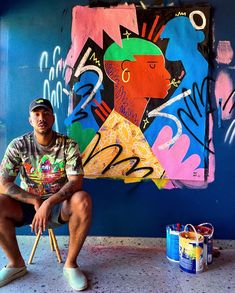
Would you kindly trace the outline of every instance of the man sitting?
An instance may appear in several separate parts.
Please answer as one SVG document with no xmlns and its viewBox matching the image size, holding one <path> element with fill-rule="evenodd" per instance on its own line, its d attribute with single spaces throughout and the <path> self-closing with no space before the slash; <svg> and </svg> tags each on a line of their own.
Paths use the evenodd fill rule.
<svg viewBox="0 0 235 293">
<path fill-rule="evenodd" d="M 33 129 L 33 131 L 15 139 L 10 143 L 3 158 L 0 169 L 0 245 L 9 260 L 8 264 L 0 271 L 0 288 L 15 279 L 23 276 L 27 271 L 24 260 L 19 249 L 16 237 L 15 227 L 19 227 L 25 225 L 31 225 L 32 229 L 35 233 L 42 233 L 48 227 L 54 228 L 67 222 L 69 229 L 69 245 L 68 252 L 63 271 L 64 275 L 73 289 L 80 291 L 86 289 L 88 285 L 86 277 L 79 268 L 77 262 L 77 258 L 84 242 L 90 225 L 91 219 L 92 202 L 88 193 L 82 190 L 83 168 L 78 146 L 76 142 L 64 135 L 58 133 L 52 130 L 55 119 L 52 106 L 49 100 L 40 98 L 32 101 L 29 107 L 29 121 Z M 14 183 L 19 172 L 22 181 L 20 187 Z"/>
</svg>

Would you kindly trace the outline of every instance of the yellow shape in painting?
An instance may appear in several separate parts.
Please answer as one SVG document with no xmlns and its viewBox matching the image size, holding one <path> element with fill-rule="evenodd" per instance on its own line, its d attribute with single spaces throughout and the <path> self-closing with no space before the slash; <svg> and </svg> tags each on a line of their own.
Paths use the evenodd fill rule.
<svg viewBox="0 0 235 293">
<path fill-rule="evenodd" d="M 165 187 L 169 180 L 170 179 L 153 179 L 153 181 L 158 188 L 161 189 Z"/>
<path fill-rule="evenodd" d="M 138 181 L 143 177 L 147 179 L 157 178 L 161 178 L 164 171 L 157 159 L 154 155 L 149 145 L 140 129 L 135 125 L 113 110 L 100 129 L 84 151 L 82 155 L 85 177 L 90 178 L 103 177 L 125 179 L 125 182 L 130 182 Z M 126 179 L 130 177 L 130 181 Z"/>
<path fill-rule="evenodd" d="M 142 180 L 142 178 L 135 178 L 129 177 L 131 178 L 128 177 L 124 179 L 124 183 L 128 183 L 126 184 L 131 183 L 141 182 Z"/>
</svg>

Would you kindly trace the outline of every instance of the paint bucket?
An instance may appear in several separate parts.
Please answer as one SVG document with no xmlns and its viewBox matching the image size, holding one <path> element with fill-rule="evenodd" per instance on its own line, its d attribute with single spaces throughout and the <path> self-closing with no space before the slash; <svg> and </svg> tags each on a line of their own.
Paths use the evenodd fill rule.
<svg viewBox="0 0 235 293">
<path fill-rule="evenodd" d="M 184 229 L 184 231 L 179 233 L 179 261 L 180 267 L 183 271 L 194 274 L 202 272 L 204 269 L 203 250 L 204 240 L 204 236 L 198 233 L 197 232 L 193 225 L 189 224 L 187 224 Z M 194 231 L 186 231 L 187 227 L 189 227 Z"/>
<path fill-rule="evenodd" d="M 175 262 L 179 262 L 179 233 L 184 230 L 184 226 L 178 223 L 176 224 L 174 224 L 166 226 L 166 255 L 168 259 Z"/>
<path fill-rule="evenodd" d="M 203 249 L 204 257 L 204 261 L 205 265 L 208 265 L 212 263 L 213 259 L 213 240 L 214 228 L 212 224 L 208 223 L 203 223 L 196 226 L 195 227 L 196 231 L 200 234 L 204 236 L 204 245 Z"/>
</svg>

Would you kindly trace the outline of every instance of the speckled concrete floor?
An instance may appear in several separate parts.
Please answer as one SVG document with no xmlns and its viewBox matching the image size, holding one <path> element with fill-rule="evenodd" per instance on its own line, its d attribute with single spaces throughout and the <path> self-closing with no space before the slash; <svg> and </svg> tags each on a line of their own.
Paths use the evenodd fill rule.
<svg viewBox="0 0 235 293">
<path fill-rule="evenodd" d="M 178 263 L 174 263 L 166 259 L 164 245 L 159 245 L 159 247 L 151 247 L 145 248 L 140 240 L 136 241 L 136 245 L 127 245 L 128 239 L 123 242 L 120 238 L 115 246 L 114 240 L 109 246 L 108 241 L 102 243 L 98 241 L 86 241 L 79 257 L 80 266 L 87 276 L 89 281 L 89 287 L 85 292 L 129 293 L 130 292 L 141 293 L 188 292 L 206 293 L 235 292 L 235 249 L 228 245 L 228 248 L 221 250 L 221 255 L 213 261 L 206 271 L 197 275 L 193 275 L 180 271 Z M 62 274 L 63 263 L 61 264 L 57 263 L 57 259 L 55 253 L 50 250 L 49 240 L 47 236 L 43 236 L 40 241 L 32 264 L 27 266 L 29 273 L 22 278 L 11 283 L 4 287 L 0 288 L 0 292 L 7 293 L 23 293 L 34 292 L 38 293 L 61 292 L 65 293 L 70 292 L 74 292 L 68 285 Z M 30 236 L 18 236 L 19 243 L 22 253 L 27 261 L 35 238 Z M 59 236 L 57 237 L 63 260 L 66 258 L 68 236 Z M 6 265 L 6 259 L 0 249 L 0 266 Z"/>
</svg>

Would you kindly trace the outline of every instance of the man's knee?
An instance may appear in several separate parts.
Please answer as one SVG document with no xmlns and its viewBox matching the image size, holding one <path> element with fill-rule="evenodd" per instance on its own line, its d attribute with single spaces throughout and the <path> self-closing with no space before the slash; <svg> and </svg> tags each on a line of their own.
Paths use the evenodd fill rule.
<svg viewBox="0 0 235 293">
<path fill-rule="evenodd" d="M 83 216 L 89 216 L 91 215 L 92 205 L 92 201 L 90 196 L 87 192 L 83 191 L 79 191 L 74 193 L 70 200 L 70 204 L 72 211 L 73 212 L 77 212 L 79 216 L 85 215 Z"/>
</svg>

